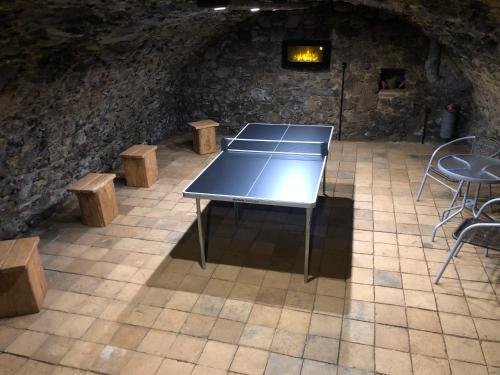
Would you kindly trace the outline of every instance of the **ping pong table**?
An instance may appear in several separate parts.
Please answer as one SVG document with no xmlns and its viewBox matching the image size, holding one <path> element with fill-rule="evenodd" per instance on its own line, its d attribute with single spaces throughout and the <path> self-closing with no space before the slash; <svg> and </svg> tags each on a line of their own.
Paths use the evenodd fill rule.
<svg viewBox="0 0 500 375">
<path fill-rule="evenodd" d="M 183 192 L 183 196 L 196 199 L 198 231 L 201 254 L 201 267 L 206 268 L 206 256 L 201 213 L 200 199 L 235 202 L 235 208 L 238 203 L 246 203 L 306 208 L 305 235 L 304 281 L 307 282 L 309 277 L 309 262 L 311 218 L 317 199 L 319 188 L 323 176 L 323 191 L 325 191 L 325 170 L 334 126 L 320 125 L 304 125 L 249 123 L 233 138 L 222 138 L 221 151 L 214 159 L 193 181 Z"/>
</svg>

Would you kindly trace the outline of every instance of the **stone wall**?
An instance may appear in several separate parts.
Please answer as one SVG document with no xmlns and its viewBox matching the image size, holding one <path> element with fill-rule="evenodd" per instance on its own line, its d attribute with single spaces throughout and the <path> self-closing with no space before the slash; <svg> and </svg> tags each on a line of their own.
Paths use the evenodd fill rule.
<svg viewBox="0 0 500 375">
<path fill-rule="evenodd" d="M 154 142 L 177 130 L 182 123 L 179 100 L 179 71 L 209 40 L 239 19 L 237 15 L 215 15 L 211 12 L 198 9 L 192 1 L 128 2 L 70 1 L 57 2 L 16 1 L 0 7 L 0 109 L 0 238 L 6 238 L 23 232 L 33 219 L 65 199 L 67 184 L 91 171 L 108 171 L 118 165 L 120 152 L 134 143 Z"/>
<path fill-rule="evenodd" d="M 440 72 L 442 77 L 438 83 L 432 84 L 426 79 L 425 68 L 429 41 L 422 32 L 408 23 L 377 10 L 343 4 L 345 6 L 323 7 L 303 11 L 263 12 L 233 30 L 209 48 L 198 62 L 188 67 L 183 87 L 183 103 L 192 118 L 217 118 L 225 128 L 237 128 L 248 122 L 277 122 L 338 124 L 341 86 L 341 62 L 347 62 L 342 136 L 346 139 L 382 139 L 420 141 L 424 122 L 427 117 L 427 135 L 435 138 L 444 106 L 450 102 L 459 102 L 468 110 L 469 84 L 443 51 Z M 289 70 L 281 68 L 281 43 L 283 39 L 330 39 L 332 44 L 332 64 L 329 72 L 317 72 Z M 385 68 L 397 68 L 406 70 L 406 90 L 379 90 L 380 71 Z M 466 125 L 467 120 L 464 116 L 461 126 Z M 431 109 L 426 117 L 426 109 Z"/>
</svg>

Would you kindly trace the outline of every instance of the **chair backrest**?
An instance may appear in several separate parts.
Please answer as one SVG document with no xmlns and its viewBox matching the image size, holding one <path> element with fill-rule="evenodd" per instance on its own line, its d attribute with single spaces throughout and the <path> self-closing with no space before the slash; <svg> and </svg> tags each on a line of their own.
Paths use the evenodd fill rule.
<svg viewBox="0 0 500 375">
<path fill-rule="evenodd" d="M 473 154 L 492 157 L 497 157 L 500 153 L 500 141 L 492 138 L 482 137 L 476 137 L 472 143 L 472 148 L 471 153 Z"/>
</svg>

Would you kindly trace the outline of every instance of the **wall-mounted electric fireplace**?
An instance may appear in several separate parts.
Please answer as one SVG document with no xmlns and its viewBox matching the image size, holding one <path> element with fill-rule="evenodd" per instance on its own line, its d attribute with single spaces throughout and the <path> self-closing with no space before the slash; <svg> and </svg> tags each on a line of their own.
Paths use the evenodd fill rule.
<svg viewBox="0 0 500 375">
<path fill-rule="evenodd" d="M 328 40 L 284 40 L 282 46 L 282 67 L 285 68 L 315 70 L 328 70 L 330 65 L 331 47 L 331 42 Z"/>
</svg>

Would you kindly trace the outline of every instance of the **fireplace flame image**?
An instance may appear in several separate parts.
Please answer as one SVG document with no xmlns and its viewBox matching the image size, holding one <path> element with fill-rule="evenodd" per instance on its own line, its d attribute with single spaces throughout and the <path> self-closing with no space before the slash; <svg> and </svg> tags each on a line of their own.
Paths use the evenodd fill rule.
<svg viewBox="0 0 500 375">
<path fill-rule="evenodd" d="M 322 57 L 322 53 L 323 47 L 295 47 L 289 55 L 290 57 L 290 61 L 295 62 L 320 62 Z"/>
</svg>

